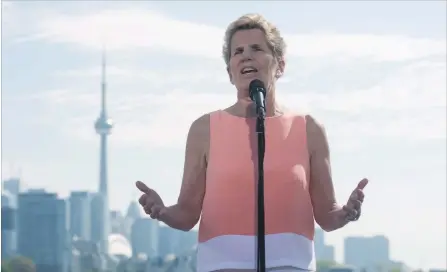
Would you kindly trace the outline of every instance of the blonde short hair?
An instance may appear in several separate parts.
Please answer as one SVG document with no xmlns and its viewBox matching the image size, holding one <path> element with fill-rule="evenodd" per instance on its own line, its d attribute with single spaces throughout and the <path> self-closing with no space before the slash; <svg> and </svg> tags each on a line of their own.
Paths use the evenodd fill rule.
<svg viewBox="0 0 447 272">
<path fill-rule="evenodd" d="M 284 57 L 286 49 L 286 45 L 284 40 L 280 34 L 280 32 L 277 27 L 268 21 L 262 16 L 259 14 L 247 14 L 242 16 L 230 24 L 225 32 L 224 43 L 222 51 L 223 57 L 227 66 L 229 65 L 230 58 L 231 52 L 231 41 L 234 34 L 239 30 L 258 29 L 262 30 L 265 34 L 268 46 L 272 51 L 275 58 L 279 59 Z"/>
</svg>

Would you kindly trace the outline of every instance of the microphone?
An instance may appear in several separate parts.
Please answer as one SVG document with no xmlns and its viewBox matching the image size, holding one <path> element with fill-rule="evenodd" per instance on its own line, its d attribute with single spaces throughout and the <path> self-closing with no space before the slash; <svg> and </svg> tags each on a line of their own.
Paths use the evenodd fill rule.
<svg viewBox="0 0 447 272">
<path fill-rule="evenodd" d="M 249 95 L 251 99 L 255 102 L 257 111 L 258 117 L 264 119 L 266 114 L 265 101 L 266 90 L 265 89 L 264 83 L 258 79 L 255 79 L 249 83 Z"/>
<path fill-rule="evenodd" d="M 266 90 L 263 82 L 258 79 L 252 80 L 249 85 L 249 93 L 250 97 L 255 103 L 258 117 L 256 121 L 256 130 L 258 137 L 258 177 L 257 200 L 257 272 L 266 272 L 265 224 L 265 213 L 264 180 L 264 167 L 265 145 L 265 127 L 264 125 L 266 113 L 265 104 L 265 100 Z"/>
</svg>

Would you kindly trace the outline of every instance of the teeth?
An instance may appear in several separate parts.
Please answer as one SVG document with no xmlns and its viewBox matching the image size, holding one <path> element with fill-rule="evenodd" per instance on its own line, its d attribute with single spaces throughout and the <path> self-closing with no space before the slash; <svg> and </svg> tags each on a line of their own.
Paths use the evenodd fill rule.
<svg viewBox="0 0 447 272">
<path fill-rule="evenodd" d="M 247 68 L 243 68 L 241 72 L 243 74 L 253 72 L 257 72 L 257 70 L 255 68 L 251 67 L 245 67 Z"/>
</svg>

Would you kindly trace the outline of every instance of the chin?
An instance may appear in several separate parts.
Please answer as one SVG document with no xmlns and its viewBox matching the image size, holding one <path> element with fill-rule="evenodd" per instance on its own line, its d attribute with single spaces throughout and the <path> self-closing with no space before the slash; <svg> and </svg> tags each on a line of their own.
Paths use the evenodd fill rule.
<svg viewBox="0 0 447 272">
<path fill-rule="evenodd" d="M 245 99 L 250 100 L 249 93 L 249 84 L 246 84 L 242 85 L 236 86 L 237 89 L 237 93 L 238 99 Z"/>
<path fill-rule="evenodd" d="M 261 77 L 260 77 L 256 75 L 252 75 L 246 78 L 244 78 L 244 82 L 248 84 L 252 81 L 256 79 L 261 80 L 262 80 Z"/>
<path fill-rule="evenodd" d="M 246 90 L 248 94 L 249 87 L 251 82 L 256 79 L 260 79 L 256 77 L 252 77 L 250 78 L 245 78 L 242 80 L 241 81 L 237 86 L 238 89 L 241 90 Z"/>
</svg>

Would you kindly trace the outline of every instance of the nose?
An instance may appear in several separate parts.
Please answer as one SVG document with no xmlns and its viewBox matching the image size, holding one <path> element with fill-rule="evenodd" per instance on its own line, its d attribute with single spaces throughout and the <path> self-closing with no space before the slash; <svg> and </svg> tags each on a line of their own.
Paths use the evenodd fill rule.
<svg viewBox="0 0 447 272">
<path fill-rule="evenodd" d="M 252 50 L 249 49 L 251 48 L 246 48 L 243 52 L 244 61 L 245 60 L 251 60 L 252 58 Z"/>
</svg>

